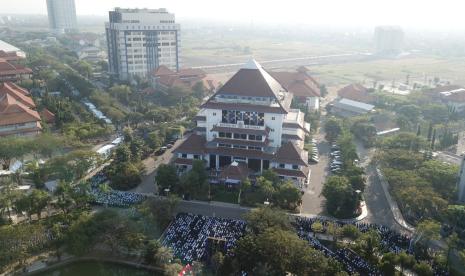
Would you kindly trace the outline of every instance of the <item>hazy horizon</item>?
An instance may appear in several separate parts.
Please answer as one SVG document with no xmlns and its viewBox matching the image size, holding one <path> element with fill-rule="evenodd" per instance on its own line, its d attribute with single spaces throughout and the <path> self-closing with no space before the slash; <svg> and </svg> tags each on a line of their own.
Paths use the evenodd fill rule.
<svg viewBox="0 0 465 276">
<path fill-rule="evenodd" d="M 147 0 L 100 0 L 96 1 L 86 0 L 75 0 L 77 15 L 89 15 L 104 16 L 115 7 L 136 8 L 166 8 L 171 12 L 175 13 L 177 18 L 206 20 L 211 21 L 262 24 L 276 24 L 291 25 L 295 24 L 323 26 L 356 26 L 397 25 L 408 28 L 419 28 L 436 30 L 441 29 L 453 30 L 465 29 L 465 24 L 462 23 L 462 12 L 465 8 L 465 4 L 455 0 L 445 0 L 432 3 L 425 3 L 419 0 L 404 1 L 398 0 L 385 1 L 361 0 L 351 1 L 329 0 L 314 2 L 304 2 L 296 0 L 286 1 L 286 5 L 278 4 L 284 2 L 272 1 L 247 1 L 243 0 L 229 1 L 202 0 L 194 2 L 186 0 L 162 0 L 155 2 Z M 38 14 L 47 15 L 46 0 L 15 0 L 3 5 L 1 14 Z"/>
</svg>

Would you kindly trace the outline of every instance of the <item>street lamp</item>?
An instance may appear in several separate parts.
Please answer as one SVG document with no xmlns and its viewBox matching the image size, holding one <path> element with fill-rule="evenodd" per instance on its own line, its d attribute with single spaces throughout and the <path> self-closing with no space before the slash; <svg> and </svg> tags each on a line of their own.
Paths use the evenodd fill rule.
<svg viewBox="0 0 465 276">
<path fill-rule="evenodd" d="M 170 189 L 169 188 L 165 188 L 164 191 L 166 195 L 167 197 L 170 191 Z"/>
</svg>

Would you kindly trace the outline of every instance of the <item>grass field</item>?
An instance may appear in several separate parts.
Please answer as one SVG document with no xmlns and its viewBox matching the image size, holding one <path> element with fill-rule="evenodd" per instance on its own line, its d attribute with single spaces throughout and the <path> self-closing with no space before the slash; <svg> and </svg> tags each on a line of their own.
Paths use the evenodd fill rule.
<svg viewBox="0 0 465 276">
<path fill-rule="evenodd" d="M 386 59 L 338 64 L 319 65 L 311 68 L 311 70 L 321 82 L 330 85 L 334 85 L 343 83 L 362 82 L 371 84 L 373 80 L 382 81 L 404 81 L 409 74 L 411 81 L 424 81 L 425 75 L 430 79 L 437 77 L 448 80 L 452 83 L 465 85 L 465 58 L 448 59 L 431 57 L 412 56 L 399 59 Z"/>
</svg>

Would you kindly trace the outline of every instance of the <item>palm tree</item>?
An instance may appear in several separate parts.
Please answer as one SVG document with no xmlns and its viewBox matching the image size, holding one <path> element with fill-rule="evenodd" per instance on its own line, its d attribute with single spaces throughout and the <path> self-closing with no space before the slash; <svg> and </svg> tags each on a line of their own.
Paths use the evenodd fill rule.
<svg viewBox="0 0 465 276">
<path fill-rule="evenodd" d="M 169 263 L 173 258 L 173 253 L 171 248 L 165 247 L 160 247 L 155 255 L 158 265 L 164 265 Z"/>
</svg>

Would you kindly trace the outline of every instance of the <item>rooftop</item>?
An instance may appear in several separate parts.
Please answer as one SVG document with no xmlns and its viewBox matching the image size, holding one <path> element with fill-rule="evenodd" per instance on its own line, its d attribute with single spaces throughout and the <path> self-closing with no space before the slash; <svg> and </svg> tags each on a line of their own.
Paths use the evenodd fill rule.
<svg viewBox="0 0 465 276">
<path fill-rule="evenodd" d="M 363 102 L 354 101 L 349 99 L 343 98 L 336 102 L 334 105 L 336 107 L 349 110 L 352 111 L 358 112 L 360 111 L 365 112 L 369 112 L 373 110 L 375 106 L 370 104 L 363 103 Z"/>
<path fill-rule="evenodd" d="M 338 92 L 338 96 L 341 98 L 345 98 L 350 100 L 355 101 L 366 103 L 369 103 L 374 101 L 374 96 L 370 95 L 367 88 L 360 84 L 351 84 L 341 88 Z"/>
</svg>

